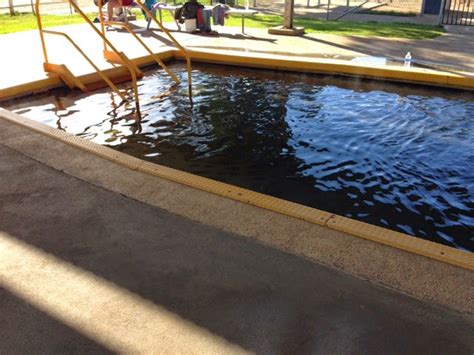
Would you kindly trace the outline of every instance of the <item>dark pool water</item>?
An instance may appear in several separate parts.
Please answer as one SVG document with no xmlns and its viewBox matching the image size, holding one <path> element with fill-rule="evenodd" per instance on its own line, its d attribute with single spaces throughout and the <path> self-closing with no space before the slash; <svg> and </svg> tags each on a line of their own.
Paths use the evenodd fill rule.
<svg viewBox="0 0 474 355">
<path fill-rule="evenodd" d="M 361 81 L 345 78 L 324 77 L 267 71 L 244 70 L 240 68 L 194 65 L 194 106 L 190 108 L 185 84 L 181 85 L 170 95 L 157 100 L 152 97 L 168 89 L 169 81 L 160 71 L 150 72 L 140 83 L 143 116 L 139 124 L 124 107 L 113 111 L 111 94 L 105 90 L 87 96 L 79 93 L 61 93 L 28 101 L 12 103 L 16 112 L 118 150 L 147 160 L 391 229 L 465 250 L 474 251 L 474 93 L 449 91 Z M 185 80 L 186 75 L 183 66 L 175 64 L 174 69 Z"/>
</svg>

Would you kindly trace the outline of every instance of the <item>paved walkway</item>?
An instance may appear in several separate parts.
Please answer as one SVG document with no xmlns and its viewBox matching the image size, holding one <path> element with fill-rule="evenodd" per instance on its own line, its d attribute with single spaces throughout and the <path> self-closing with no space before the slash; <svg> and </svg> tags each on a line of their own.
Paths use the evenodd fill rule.
<svg viewBox="0 0 474 355">
<path fill-rule="evenodd" d="M 0 353 L 130 352 L 205 353 L 238 353 L 246 351 L 261 353 L 370 354 L 472 354 L 474 350 L 474 323 L 472 319 L 391 291 L 289 254 L 270 248 L 233 234 L 189 220 L 97 187 L 53 169 L 0 144 L 0 272 Z"/>
</svg>

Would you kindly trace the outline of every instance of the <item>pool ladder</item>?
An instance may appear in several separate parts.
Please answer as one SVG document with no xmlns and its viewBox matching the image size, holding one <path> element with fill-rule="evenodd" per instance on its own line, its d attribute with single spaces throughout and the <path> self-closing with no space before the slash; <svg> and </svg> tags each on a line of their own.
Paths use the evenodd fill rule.
<svg viewBox="0 0 474 355">
<path fill-rule="evenodd" d="M 98 36 L 102 38 L 104 47 L 103 55 L 106 60 L 113 63 L 123 65 L 129 72 L 132 83 L 133 95 L 135 103 L 136 112 L 140 115 L 140 104 L 138 90 L 137 79 L 144 75 L 139 69 L 124 53 L 120 51 L 106 38 L 104 25 L 118 26 L 126 29 L 150 54 L 157 63 L 172 79 L 176 84 L 180 83 L 179 79 L 166 66 L 161 60 L 135 33 L 127 24 L 119 22 L 109 21 L 103 21 L 101 0 L 99 0 L 99 11 L 101 22 L 101 32 L 97 29 L 89 18 L 84 13 L 73 0 L 68 0 L 71 6 L 89 25 Z M 104 82 L 121 98 L 122 102 L 126 102 L 127 98 L 104 73 L 95 64 L 77 44 L 73 39 L 63 32 L 48 30 L 43 29 L 40 11 L 40 0 L 36 0 L 35 5 L 37 22 L 44 58 L 44 62 L 43 66 L 45 71 L 59 76 L 64 83 L 70 88 L 78 88 L 84 92 L 97 88 L 97 83 L 90 85 L 86 85 L 69 70 L 66 65 L 49 63 L 44 34 L 63 36 L 82 56 L 94 69 Z M 192 99 L 191 63 L 189 54 L 163 26 L 155 18 L 155 21 L 168 36 L 180 51 L 186 56 L 188 76 L 188 91 L 191 104 L 192 104 Z M 140 7 L 152 18 L 151 14 L 141 2 L 137 0 Z"/>
</svg>

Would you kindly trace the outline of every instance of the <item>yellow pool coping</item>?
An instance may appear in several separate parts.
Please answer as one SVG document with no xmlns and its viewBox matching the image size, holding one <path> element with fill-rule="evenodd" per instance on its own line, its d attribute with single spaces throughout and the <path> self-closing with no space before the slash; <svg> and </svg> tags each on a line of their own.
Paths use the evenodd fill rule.
<svg viewBox="0 0 474 355">
<path fill-rule="evenodd" d="M 296 57 L 280 54 L 250 52 L 220 49 L 204 48 L 202 50 L 196 49 L 188 49 L 192 61 L 199 62 L 247 67 L 319 74 L 342 75 L 346 76 L 396 82 L 469 90 L 474 90 L 474 75 L 464 75 L 438 70 L 413 67 L 409 68 L 379 65 L 368 65 L 364 63 L 357 63 L 347 60 L 324 58 Z M 51 74 L 47 78 L 0 89 L 0 101 L 48 90 L 63 85 L 58 76 Z M 156 55 L 165 62 L 171 59 L 184 59 L 183 54 L 178 50 L 167 47 L 160 50 Z M 150 54 L 132 59 L 137 66 L 142 66 L 156 64 L 154 59 Z M 122 76 L 126 73 L 124 67 L 115 67 L 102 71 L 111 78 Z M 85 84 L 102 81 L 96 72 L 77 77 Z"/>
<path fill-rule="evenodd" d="M 474 258 L 472 254 L 436 243 L 319 210 L 220 182 L 144 161 L 113 150 L 55 129 L 0 108 L 0 115 L 9 120 L 51 137 L 135 170 L 236 200 L 320 225 L 373 241 L 468 269 L 474 271 Z M 474 77 L 427 69 L 383 66 L 368 66 L 364 64 L 343 60 L 320 58 L 294 57 L 263 53 L 230 51 L 226 50 L 207 49 L 203 50 L 188 50 L 193 61 L 257 68 L 293 71 L 298 72 L 353 76 L 379 80 L 384 80 L 461 89 L 474 90 Z M 32 82 L 4 89 L 0 94 L 0 100 L 47 90 L 61 85 L 60 79 L 54 75 L 46 79 Z M 177 50 L 167 48 L 157 53 L 161 60 L 166 61 L 174 58 L 181 59 L 183 55 Z M 139 66 L 153 64 L 155 59 L 150 55 L 132 59 Z M 105 73 L 111 77 L 124 75 L 124 67 L 117 67 L 105 70 Z M 78 77 L 86 84 L 99 80 L 95 72 Z"/>
<path fill-rule="evenodd" d="M 423 256 L 470 270 L 474 270 L 474 256 L 470 253 L 426 240 L 330 213 L 249 190 L 188 173 L 142 160 L 100 145 L 68 133 L 56 129 L 1 108 L 0 109 L 0 117 L 70 145 L 134 170 L 225 197 L 319 225 L 369 240 Z"/>
<path fill-rule="evenodd" d="M 341 75 L 379 80 L 453 88 L 467 90 L 474 90 L 474 75 L 464 75 L 438 70 L 413 67 L 407 68 L 403 67 L 379 65 L 369 65 L 362 63 L 357 63 L 347 60 L 324 58 L 293 57 L 284 55 L 250 52 L 240 52 L 224 50 L 207 49 L 190 51 L 192 60 L 200 62 L 221 64 L 257 68 L 321 74 Z M 182 59 L 182 54 L 178 51 L 174 51 L 174 57 Z"/>
</svg>

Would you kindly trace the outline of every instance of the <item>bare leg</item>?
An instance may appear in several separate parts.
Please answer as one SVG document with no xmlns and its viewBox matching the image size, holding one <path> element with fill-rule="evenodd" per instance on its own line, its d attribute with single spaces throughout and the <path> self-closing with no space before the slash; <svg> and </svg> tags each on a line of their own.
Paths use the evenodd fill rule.
<svg viewBox="0 0 474 355">
<path fill-rule="evenodd" d="M 121 7 L 122 6 L 122 2 L 119 0 L 109 0 L 107 4 L 107 9 L 108 21 L 112 21 L 113 19 L 113 9 L 117 7 Z"/>
</svg>

